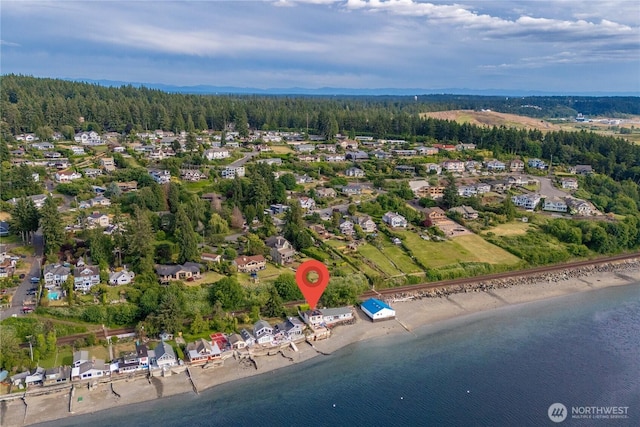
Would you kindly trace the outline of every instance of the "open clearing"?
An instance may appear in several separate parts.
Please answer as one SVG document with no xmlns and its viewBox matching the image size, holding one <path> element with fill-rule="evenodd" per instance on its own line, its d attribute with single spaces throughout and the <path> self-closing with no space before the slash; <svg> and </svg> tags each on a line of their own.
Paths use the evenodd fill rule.
<svg viewBox="0 0 640 427">
<path fill-rule="evenodd" d="M 493 233 L 498 236 L 503 236 L 520 235 L 525 234 L 530 227 L 530 223 L 516 222 L 510 222 L 512 223 L 501 224 L 487 231 Z"/>
<path fill-rule="evenodd" d="M 513 114 L 495 112 L 495 111 L 451 110 L 445 111 L 422 113 L 420 117 L 431 117 L 437 119 L 455 121 L 459 123 L 467 123 L 482 126 L 502 126 L 529 129 L 537 129 L 541 131 L 574 131 L 587 130 L 603 135 L 625 139 L 636 144 L 640 143 L 640 133 L 637 128 L 640 124 L 640 117 L 634 116 L 624 119 L 622 123 L 613 125 L 606 119 L 593 118 L 591 122 L 560 121 L 556 120 L 551 121 Z M 623 127 L 633 130 L 631 134 L 620 134 L 618 130 Z"/>
<path fill-rule="evenodd" d="M 491 111 L 457 110 L 444 111 L 423 113 L 420 116 L 446 120 L 455 121 L 459 123 L 467 123 L 482 126 L 501 126 L 531 129 L 538 129 L 544 131 L 549 131 L 560 130 L 561 127 L 544 120 L 512 114 L 502 113 Z"/>
<path fill-rule="evenodd" d="M 422 239 L 415 233 L 407 231 L 397 233 L 402 235 L 405 243 L 412 251 L 415 257 L 428 267 L 432 268 L 436 268 L 464 262 L 484 262 L 492 264 L 515 264 L 521 261 L 520 259 L 500 248 L 492 244 L 487 242 L 477 235 L 466 235 L 457 237 L 452 240 L 440 242 L 426 241 Z"/>
</svg>

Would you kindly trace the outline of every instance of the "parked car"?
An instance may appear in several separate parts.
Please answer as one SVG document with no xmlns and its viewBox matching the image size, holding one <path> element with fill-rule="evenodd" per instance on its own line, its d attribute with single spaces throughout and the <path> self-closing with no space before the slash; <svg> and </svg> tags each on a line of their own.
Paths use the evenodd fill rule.
<svg viewBox="0 0 640 427">
<path fill-rule="evenodd" d="M 31 277 L 30 281 L 32 284 L 36 284 L 40 282 L 40 279 L 41 278 L 33 276 L 35 277 Z"/>
</svg>

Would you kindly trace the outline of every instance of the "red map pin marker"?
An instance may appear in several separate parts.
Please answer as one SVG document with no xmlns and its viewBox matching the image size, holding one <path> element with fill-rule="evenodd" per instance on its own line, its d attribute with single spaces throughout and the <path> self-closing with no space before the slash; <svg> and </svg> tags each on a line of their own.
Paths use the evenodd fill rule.
<svg viewBox="0 0 640 427">
<path fill-rule="evenodd" d="M 327 267 L 322 263 L 316 260 L 310 260 L 301 264 L 296 271 L 296 281 L 298 286 L 309 305 L 311 309 L 315 309 L 317 304 L 325 289 L 329 281 L 330 276 Z M 315 282 L 311 282 L 307 276 L 312 272 L 317 274 L 318 278 Z"/>
</svg>

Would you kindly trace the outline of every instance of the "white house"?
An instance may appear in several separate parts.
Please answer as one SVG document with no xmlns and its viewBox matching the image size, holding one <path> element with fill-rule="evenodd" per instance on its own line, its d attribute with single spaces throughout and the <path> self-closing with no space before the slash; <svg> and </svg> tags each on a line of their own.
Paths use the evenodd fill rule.
<svg viewBox="0 0 640 427">
<path fill-rule="evenodd" d="M 130 284 L 133 280 L 135 276 L 135 272 L 130 272 L 125 269 L 121 271 L 114 272 L 109 275 L 109 284 L 114 286 Z"/>
<path fill-rule="evenodd" d="M 204 151 L 204 157 L 208 159 L 209 160 L 215 160 L 229 158 L 230 156 L 230 151 L 224 148 L 214 148 L 212 149 L 208 149 Z"/>
<path fill-rule="evenodd" d="M 170 182 L 171 176 L 169 171 L 167 170 L 150 170 L 149 173 L 154 180 L 155 181 L 159 184 L 164 184 Z"/>
<path fill-rule="evenodd" d="M 569 189 L 573 190 L 578 189 L 578 180 L 574 178 L 564 178 L 562 179 L 561 180 L 561 185 L 563 189 Z"/>
<path fill-rule="evenodd" d="M 465 168 L 465 163 L 461 161 L 457 160 L 450 160 L 442 162 L 441 167 L 445 170 L 451 172 L 455 172 L 460 173 L 464 172 Z"/>
<path fill-rule="evenodd" d="M 396 213 L 392 212 L 388 212 L 383 215 L 382 220 L 390 226 L 393 227 L 397 227 L 406 228 L 408 224 L 406 218 L 396 212 Z"/>
<path fill-rule="evenodd" d="M 349 168 L 345 171 L 345 175 L 349 177 L 353 177 L 360 178 L 365 176 L 365 175 L 364 171 L 358 168 L 352 167 L 350 168 Z"/>
<path fill-rule="evenodd" d="M 300 197 L 299 200 L 300 207 L 304 210 L 308 211 L 311 210 L 315 209 L 316 205 L 316 204 L 315 200 L 309 197 Z"/>
<path fill-rule="evenodd" d="M 60 171 L 56 172 L 55 177 L 55 181 L 59 183 L 67 183 L 73 180 L 82 178 L 81 174 L 77 172 L 68 170 L 62 170 L 64 171 Z"/>
<path fill-rule="evenodd" d="M 88 292 L 91 288 L 91 287 L 100 283 L 100 271 L 98 266 L 82 266 L 74 268 L 74 289 L 78 291 Z"/>
<path fill-rule="evenodd" d="M 227 179 L 233 179 L 237 176 L 240 177 L 244 177 L 245 175 L 245 168 L 242 166 L 232 167 L 234 166 L 228 166 L 222 170 L 221 173 L 221 177 Z"/>
<path fill-rule="evenodd" d="M 254 324 L 254 334 L 257 344 L 267 344 L 272 342 L 273 336 L 273 328 L 266 320 L 260 320 Z"/>
<path fill-rule="evenodd" d="M 173 366 L 178 363 L 176 355 L 172 346 L 162 341 L 154 348 L 155 360 L 155 364 L 160 368 Z"/>
<path fill-rule="evenodd" d="M 326 308 L 317 310 L 322 317 L 322 323 L 328 326 L 334 325 L 345 322 L 349 322 L 354 320 L 354 315 L 353 310 L 349 307 L 340 307 L 338 308 Z"/>
<path fill-rule="evenodd" d="M 512 199 L 513 202 L 516 206 L 526 208 L 524 209 L 533 210 L 537 206 L 541 199 L 541 196 L 538 194 L 523 194 L 521 195 L 513 196 Z"/>
<path fill-rule="evenodd" d="M 396 312 L 388 305 L 382 301 L 374 298 L 371 298 L 361 304 L 361 308 L 363 312 L 375 322 L 376 321 L 387 320 L 395 318 Z"/>
<path fill-rule="evenodd" d="M 543 206 L 543 210 L 547 211 L 556 212 L 568 212 L 568 207 L 566 202 L 560 198 L 552 197 L 545 199 Z"/>
<path fill-rule="evenodd" d="M 45 287 L 49 288 L 57 286 L 61 286 L 67 279 L 70 273 L 70 268 L 59 264 L 49 264 L 44 266 L 44 275 Z"/>
</svg>

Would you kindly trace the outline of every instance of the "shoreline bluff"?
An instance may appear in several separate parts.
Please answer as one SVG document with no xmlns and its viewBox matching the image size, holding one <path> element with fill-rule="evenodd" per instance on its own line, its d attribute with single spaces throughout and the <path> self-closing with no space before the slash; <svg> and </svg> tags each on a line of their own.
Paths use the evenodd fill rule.
<svg viewBox="0 0 640 427">
<path fill-rule="evenodd" d="M 359 342 L 391 335 L 407 334 L 414 335 L 416 329 L 436 325 L 440 322 L 500 308 L 611 287 L 640 283 L 640 258 L 626 261 L 559 271 L 552 273 L 451 286 L 437 291 L 432 290 L 413 294 L 401 293 L 390 298 L 396 311 L 396 319 L 373 324 L 360 310 L 356 310 L 356 322 L 351 325 L 339 326 L 334 329 L 330 338 L 309 344 L 300 341 L 297 352 L 290 348 L 280 349 L 271 356 L 257 356 L 250 365 L 243 359 L 227 358 L 223 366 L 210 369 L 191 368 L 189 374 L 185 372 L 165 377 L 147 377 L 124 378 L 101 384 L 91 389 L 84 383 L 73 384 L 57 390 L 36 389 L 41 395 L 33 396 L 28 392 L 10 400 L 0 398 L 1 409 L 0 426 L 32 425 L 61 419 L 76 415 L 88 414 L 119 407 L 187 393 L 195 394 L 195 384 L 198 393 L 216 386 L 236 380 L 265 374 L 318 357 L 330 357 L 336 351 Z"/>
</svg>

